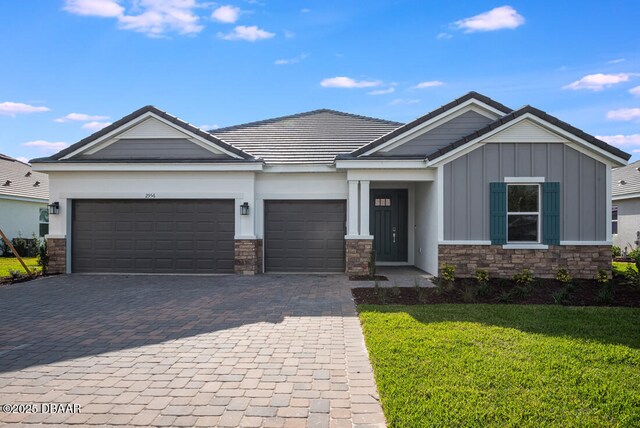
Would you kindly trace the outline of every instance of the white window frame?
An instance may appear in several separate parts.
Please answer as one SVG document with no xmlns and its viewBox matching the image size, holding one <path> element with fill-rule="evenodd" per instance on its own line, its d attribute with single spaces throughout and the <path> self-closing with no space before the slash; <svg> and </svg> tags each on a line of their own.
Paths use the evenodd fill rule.
<svg viewBox="0 0 640 428">
<path fill-rule="evenodd" d="M 506 230 L 506 243 L 511 246 L 516 245 L 533 245 L 541 243 L 542 225 L 542 191 L 540 182 L 520 181 L 522 182 L 511 182 L 507 183 L 506 202 L 507 207 Z M 509 212 L 509 186 L 536 186 L 538 190 L 538 212 Z M 537 241 L 509 241 L 509 215 L 535 215 L 538 217 L 537 226 Z"/>
<path fill-rule="evenodd" d="M 618 230 L 619 222 L 618 224 L 619 216 L 619 206 L 617 205 L 612 205 L 612 222 L 611 220 L 612 226 L 612 235 L 616 235 L 618 234 Z M 616 231 L 614 234 L 613 230 L 613 226 L 614 222 L 616 226 Z M 613 219 L 613 213 L 614 209 L 616 212 L 616 217 L 617 218 Z"/>
<path fill-rule="evenodd" d="M 40 233 L 40 227 L 42 224 L 46 224 L 48 225 L 50 224 L 49 219 L 48 207 L 41 207 L 39 208 L 38 223 L 38 237 L 42 238 L 48 234 L 48 231 L 46 234 L 42 235 Z M 43 210 L 47 212 L 47 222 L 42 222 L 40 217 L 41 213 Z"/>
</svg>

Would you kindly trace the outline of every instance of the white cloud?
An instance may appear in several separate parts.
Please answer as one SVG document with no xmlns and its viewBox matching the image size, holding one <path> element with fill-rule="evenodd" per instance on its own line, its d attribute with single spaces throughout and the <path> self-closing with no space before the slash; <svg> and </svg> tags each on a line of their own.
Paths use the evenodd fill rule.
<svg viewBox="0 0 640 428">
<path fill-rule="evenodd" d="M 636 144 L 640 144 L 640 134 L 623 135 L 619 134 L 620 135 L 602 136 L 595 136 L 599 139 L 613 145 L 620 146 L 618 145 Z"/>
<path fill-rule="evenodd" d="M 274 62 L 274 64 L 279 65 L 286 65 L 298 63 L 308 57 L 308 54 L 304 53 L 296 57 L 288 59 L 279 59 Z"/>
<path fill-rule="evenodd" d="M 607 87 L 620 83 L 628 81 L 630 77 L 636 75 L 631 73 L 607 74 L 598 73 L 598 74 L 587 75 L 576 81 L 564 86 L 563 89 L 568 89 L 575 90 L 586 89 L 595 91 L 599 91 Z"/>
<path fill-rule="evenodd" d="M 453 36 L 450 34 L 445 32 L 441 32 L 435 37 L 439 40 L 447 40 L 452 38 Z"/>
<path fill-rule="evenodd" d="M 633 95 L 638 96 L 640 96 L 640 86 L 636 86 L 636 87 L 630 89 L 629 92 L 630 93 Z"/>
<path fill-rule="evenodd" d="M 345 88 L 359 88 L 376 87 L 382 85 L 382 82 L 377 80 L 376 81 L 358 80 L 353 79 L 348 77 L 340 76 L 339 77 L 327 78 L 322 80 L 320 84 L 324 87 Z"/>
<path fill-rule="evenodd" d="M 368 92 L 369 95 L 381 95 L 390 94 L 394 92 L 395 92 L 395 87 L 391 86 L 391 87 L 385 89 L 381 89 Z"/>
<path fill-rule="evenodd" d="M 240 8 L 228 5 L 224 5 L 226 6 L 221 6 L 214 10 L 211 16 L 213 20 L 223 23 L 234 23 L 238 20 L 240 13 Z"/>
<path fill-rule="evenodd" d="M 36 140 L 34 141 L 30 141 L 22 144 L 22 146 L 29 147 L 35 147 L 46 153 L 54 153 L 64 149 L 64 148 L 68 147 L 68 144 L 64 142 L 51 142 L 43 140 Z"/>
<path fill-rule="evenodd" d="M 40 112 L 46 112 L 51 110 L 47 107 L 41 106 L 35 106 L 27 104 L 22 103 L 10 102 L 2 102 L 0 105 L 0 115 L 14 116 L 17 114 L 26 114 Z"/>
<path fill-rule="evenodd" d="M 98 131 L 111 124 L 111 122 L 92 121 L 86 123 L 82 125 L 82 128 L 87 130 L 94 131 L 92 132 Z"/>
<path fill-rule="evenodd" d="M 609 64 L 614 64 L 621 63 L 627 60 L 624 58 L 617 58 L 619 59 L 614 59 L 607 62 Z"/>
<path fill-rule="evenodd" d="M 475 32 L 479 32 L 492 31 L 504 29 L 514 29 L 524 24 L 525 20 L 523 16 L 517 13 L 515 9 L 510 6 L 502 6 L 493 9 L 487 12 L 457 21 L 453 25 L 455 28 L 463 30 L 468 33 Z"/>
<path fill-rule="evenodd" d="M 218 37 L 219 37 L 225 40 L 242 40 L 254 42 L 260 40 L 272 38 L 276 34 L 261 29 L 256 26 L 236 26 L 232 32 L 227 34 L 218 33 Z"/>
<path fill-rule="evenodd" d="M 71 13 L 79 15 L 103 17 L 118 17 L 122 15 L 125 9 L 115 0 L 66 0 L 63 9 Z"/>
<path fill-rule="evenodd" d="M 441 86 L 445 85 L 445 83 L 441 81 L 435 80 L 433 81 L 428 81 L 422 82 L 418 84 L 413 88 L 417 89 L 421 89 L 433 87 Z"/>
<path fill-rule="evenodd" d="M 620 121 L 627 121 L 640 120 L 640 108 L 624 108 L 622 109 L 614 110 L 607 112 L 607 119 L 611 120 Z"/>
<path fill-rule="evenodd" d="M 55 119 L 54 122 L 62 123 L 72 121 L 102 121 L 110 118 L 108 116 L 96 115 L 91 115 L 80 113 L 70 113 L 63 117 Z"/>
<path fill-rule="evenodd" d="M 162 37 L 165 33 L 174 32 L 185 35 L 201 32 L 204 27 L 198 24 L 199 17 L 194 10 L 199 7 L 197 0 L 137 0 L 132 2 L 132 7 L 127 12 L 116 0 L 66 0 L 64 10 L 71 13 L 85 16 L 108 17 L 117 19 L 119 28 L 143 33 L 152 37 Z"/>
<path fill-rule="evenodd" d="M 415 104 L 420 102 L 420 100 L 418 99 L 403 99 L 399 98 L 392 100 L 389 104 L 390 106 L 405 105 Z"/>
</svg>

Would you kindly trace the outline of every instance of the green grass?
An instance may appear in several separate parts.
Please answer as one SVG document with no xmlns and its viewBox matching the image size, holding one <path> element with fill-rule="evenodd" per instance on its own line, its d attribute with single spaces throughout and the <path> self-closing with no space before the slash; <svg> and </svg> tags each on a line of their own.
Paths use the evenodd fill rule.
<svg viewBox="0 0 640 428">
<path fill-rule="evenodd" d="M 13 257 L 0 257 L 0 278 L 12 276 L 11 275 L 10 271 L 17 271 L 23 274 L 26 274 L 25 270 L 17 259 Z M 32 272 L 36 271 L 40 271 L 40 267 L 38 265 L 36 256 L 31 258 L 23 258 L 23 260 Z"/>
<path fill-rule="evenodd" d="M 636 263 L 624 262 L 617 262 L 613 261 L 612 264 L 613 271 L 622 274 L 624 274 L 629 267 L 637 272 L 637 268 L 635 264 Z"/>
<path fill-rule="evenodd" d="M 522 427 L 562 426 L 567 427 L 640 426 L 640 309 L 503 305 L 459 305 L 391 306 L 359 305 L 360 316 L 386 418 L 390 427 L 473 427 L 477 426 Z"/>
</svg>

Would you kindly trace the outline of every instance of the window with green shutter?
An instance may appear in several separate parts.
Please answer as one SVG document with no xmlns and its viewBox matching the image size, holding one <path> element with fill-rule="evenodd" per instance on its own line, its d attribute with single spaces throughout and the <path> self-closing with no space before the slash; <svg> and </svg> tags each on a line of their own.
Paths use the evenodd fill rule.
<svg viewBox="0 0 640 428">
<path fill-rule="evenodd" d="M 495 245 L 506 244 L 506 214 L 507 210 L 506 197 L 506 183 L 490 183 L 490 235 L 491 243 Z"/>
<path fill-rule="evenodd" d="M 549 245 L 560 245 L 560 183 L 556 182 L 546 182 L 542 184 L 543 192 L 543 243 Z"/>
</svg>

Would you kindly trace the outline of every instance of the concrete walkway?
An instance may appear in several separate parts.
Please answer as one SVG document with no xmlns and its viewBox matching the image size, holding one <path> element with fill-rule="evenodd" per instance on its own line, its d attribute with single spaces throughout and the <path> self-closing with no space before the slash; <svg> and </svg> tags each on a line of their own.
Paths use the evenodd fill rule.
<svg viewBox="0 0 640 428">
<path fill-rule="evenodd" d="M 0 413 L 0 424 L 69 424 L 111 426 L 126 425 L 252 427 L 382 427 L 384 421 L 361 329 L 350 294 L 351 283 L 342 275 L 264 275 L 253 277 L 229 276 L 93 276 L 72 275 L 46 278 L 0 288 L 0 404 L 29 404 L 31 410 L 41 410 L 42 403 L 80 405 L 80 413 Z"/>
</svg>

